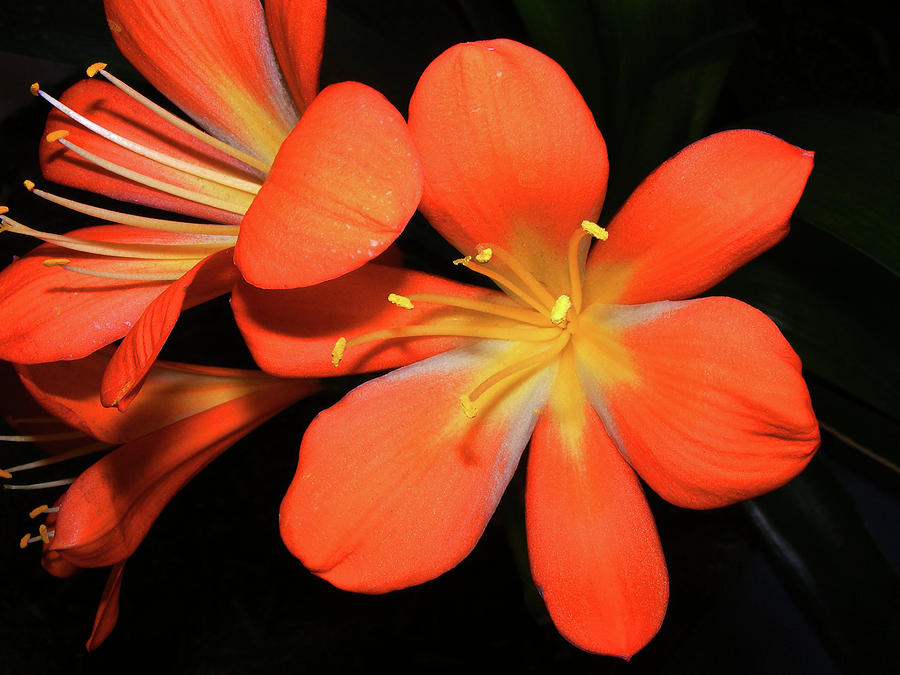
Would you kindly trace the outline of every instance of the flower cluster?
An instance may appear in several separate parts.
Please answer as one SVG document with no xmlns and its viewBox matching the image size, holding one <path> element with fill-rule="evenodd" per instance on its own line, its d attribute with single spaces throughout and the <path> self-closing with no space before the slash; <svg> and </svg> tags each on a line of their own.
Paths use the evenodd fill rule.
<svg viewBox="0 0 900 675">
<path fill-rule="evenodd" d="M 46 242 L 0 272 L 0 352 L 44 410 L 109 452 L 75 479 L 53 506 L 40 507 L 48 522 L 21 543 L 43 542 L 43 565 L 53 574 L 113 566 L 88 647 L 98 646 L 115 624 L 123 566 L 174 493 L 217 455 L 276 413 L 319 388 L 318 378 L 395 369 L 357 387 L 315 419 L 303 434 L 296 474 L 281 506 L 280 529 L 287 548 L 311 571 L 347 591 L 382 593 L 426 582 L 456 566 L 476 545 L 527 448 L 525 509 L 531 573 L 558 631 L 583 650 L 628 658 L 653 639 L 663 620 L 670 590 L 663 552 L 641 481 L 672 504 L 697 509 L 719 507 L 772 490 L 799 474 L 818 448 L 818 430 L 797 356 L 765 314 L 731 298 L 698 296 L 783 237 L 813 165 L 813 154 L 755 129 L 723 131 L 689 146 L 654 171 L 615 214 L 601 215 L 609 171 L 605 142 L 581 95 L 558 64 L 530 47 L 503 39 L 452 46 L 430 63 L 411 96 L 408 122 L 379 92 L 353 81 L 318 89 L 326 10 L 322 0 L 245 0 L 105 1 L 108 23 L 119 49 L 149 81 L 197 124 L 173 114 L 118 79 L 100 62 L 57 100 L 36 83 L 31 90 L 52 105 L 39 155 L 45 179 L 173 214 L 165 217 L 111 210 L 55 195 L 29 181 L 31 193 L 103 222 L 61 235 L 37 230 L 2 213 L 2 229 Z M 238 326 L 261 372 L 192 366 L 156 360 L 182 310 L 228 293 Z M 459 251 L 471 285 L 404 267 L 385 253 L 417 209 Z"/>
</svg>

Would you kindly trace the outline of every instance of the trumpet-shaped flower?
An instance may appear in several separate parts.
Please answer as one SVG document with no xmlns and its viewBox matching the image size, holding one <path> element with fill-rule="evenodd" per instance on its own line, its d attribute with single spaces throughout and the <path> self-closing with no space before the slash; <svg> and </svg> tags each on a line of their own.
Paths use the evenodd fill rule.
<svg viewBox="0 0 900 675">
<path fill-rule="evenodd" d="M 423 274 L 370 266 L 327 285 L 266 296 L 244 284 L 232 296 L 236 317 L 260 366 L 283 375 L 335 364 L 340 372 L 408 365 L 360 386 L 314 420 L 303 438 L 297 472 L 281 507 L 280 522 L 285 544 L 310 570 L 341 588 L 376 594 L 424 582 L 454 567 L 476 545 L 530 440 L 524 501 L 531 572 L 556 626 L 567 639 L 585 650 L 628 657 L 646 644 L 661 626 L 669 596 L 664 556 L 640 480 L 675 505 L 701 509 L 726 505 L 779 487 L 801 471 L 818 447 L 818 430 L 797 356 L 766 315 L 734 299 L 714 297 L 691 300 L 783 237 L 812 167 L 812 154 L 757 130 L 726 131 L 698 141 L 664 163 L 643 182 L 604 228 L 597 226 L 609 172 L 604 141 L 581 96 L 561 68 L 546 56 L 513 41 L 501 40 L 453 46 L 427 67 L 411 99 L 409 125 L 420 151 L 425 178 L 422 212 L 464 256 L 454 262 L 495 282 L 500 291 L 448 282 Z"/>
<path fill-rule="evenodd" d="M 47 515 L 36 536 L 23 536 L 21 545 L 43 541 L 43 566 L 55 576 L 69 576 L 83 568 L 113 566 L 101 600 L 88 648 L 95 648 L 111 631 L 118 615 L 118 598 L 125 561 L 135 551 L 166 504 L 191 478 L 233 444 L 281 410 L 318 390 L 314 380 L 275 378 L 260 372 L 195 366 L 159 361 L 149 369 L 142 396 L 124 413 L 101 406 L 96 393 L 110 357 L 106 349 L 80 360 L 15 366 L 28 392 L 50 413 L 82 437 L 80 446 L 35 462 L 2 470 L 5 477 L 13 480 L 23 472 L 72 457 L 117 446 L 76 477 L 53 507 L 38 506 L 30 516 Z M 71 440 L 72 433 L 22 437 L 45 442 Z"/>
<path fill-rule="evenodd" d="M 163 0 L 151 3 L 105 0 L 107 20 L 118 47 L 147 79 L 207 131 L 199 129 L 151 102 L 96 63 L 87 70 L 92 79 L 77 83 L 58 100 L 35 84 L 31 90 L 53 105 L 40 151 L 42 171 L 48 179 L 126 201 L 185 214 L 201 222 L 149 217 L 104 209 L 49 193 L 28 180 L 25 185 L 36 195 L 111 223 L 60 235 L 39 231 L 1 213 L 2 229 L 33 236 L 47 242 L 0 273 L 0 293 L 5 299 L 0 315 L 0 357 L 20 364 L 79 358 L 126 335 L 102 389 L 104 404 L 126 406 L 183 309 L 230 291 L 239 274 L 255 285 L 272 289 L 308 286 L 342 275 L 380 254 L 392 243 L 415 210 L 422 189 L 418 159 L 403 117 L 383 96 L 361 83 L 345 82 L 317 91 L 326 12 L 325 0 L 270 0 L 264 13 L 260 0 Z"/>
</svg>

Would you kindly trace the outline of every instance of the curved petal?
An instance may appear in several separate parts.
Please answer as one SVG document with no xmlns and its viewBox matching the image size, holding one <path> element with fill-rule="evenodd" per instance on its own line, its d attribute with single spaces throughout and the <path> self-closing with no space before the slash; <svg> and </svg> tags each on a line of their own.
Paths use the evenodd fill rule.
<svg viewBox="0 0 900 675">
<path fill-rule="evenodd" d="M 285 86 L 269 38 L 263 9 L 258 0 L 155 0 L 151 2 L 134 2 L 130 0 L 104 0 L 107 20 L 116 44 L 128 60 L 160 91 L 208 131 L 270 163 L 297 120 L 299 115 Z"/>
<path fill-rule="evenodd" d="M 116 406 L 123 412 L 139 391 L 143 380 L 182 312 L 186 307 L 202 303 L 230 291 L 238 276 L 232 262 L 232 249 L 227 249 L 208 256 L 181 277 L 170 284 L 167 289 L 150 303 L 125 337 L 110 361 L 100 389 L 100 399 L 104 406 Z"/>
<path fill-rule="evenodd" d="M 652 515 L 636 475 L 621 456 L 581 392 L 573 367 L 562 365 L 547 413 L 539 419 L 529 451 L 526 497 L 526 517 L 531 571 L 557 629 L 573 644 L 587 651 L 628 658 L 648 643 L 661 626 L 668 602 L 668 579 L 664 557 Z"/>
<path fill-rule="evenodd" d="M 177 422 L 114 450 L 84 471 L 68 489 L 61 500 L 50 550 L 57 551 L 71 563 L 84 567 L 106 566 L 122 561 L 132 554 L 168 501 L 197 473 L 226 449 L 266 420 L 304 395 L 308 383 L 286 380 L 276 382 L 249 395 L 219 405 Z"/>
<path fill-rule="evenodd" d="M 169 281 L 134 281 L 81 274 L 67 270 L 60 266 L 45 266 L 47 260 L 66 258 L 72 266 L 96 273 L 128 273 L 147 274 L 159 271 L 160 261 L 105 257 L 75 251 L 44 243 L 0 272 L 0 358 L 18 363 L 33 363 L 81 358 L 125 335 L 147 306 L 167 288 Z M 96 241 L 157 244 L 172 243 L 181 240 L 178 235 L 123 226 L 98 226 L 72 231 L 70 236 Z M 189 237 L 181 239 L 188 244 Z"/>
<path fill-rule="evenodd" d="M 581 95 L 558 64 L 535 50 L 508 39 L 456 45 L 443 53 L 424 72 L 410 102 L 410 128 L 421 153 L 426 183 L 421 209 L 436 228 L 464 254 L 471 254 L 477 243 L 494 243 L 512 252 L 558 295 L 567 284 L 565 260 L 568 240 L 584 219 L 597 220 L 605 194 L 608 171 L 605 143 Z"/>
<path fill-rule="evenodd" d="M 627 461 L 659 495 L 678 506 L 709 509 L 760 495 L 784 484 L 804 469 L 819 445 L 818 426 L 801 373 L 800 361 L 773 323 L 762 313 L 734 299 L 717 297 L 684 302 L 663 302 L 640 306 L 611 308 L 595 305 L 581 315 L 576 349 L 580 377 L 589 398 Z M 629 364 L 611 369 L 608 359 L 612 349 Z"/>
<path fill-rule="evenodd" d="M 66 90 L 60 98 L 61 102 L 95 123 L 134 142 L 198 166 L 254 180 L 260 180 L 242 164 L 184 132 L 151 112 L 115 87 L 105 82 L 94 80 L 82 80 Z M 56 142 L 48 142 L 45 137 L 40 144 L 39 151 L 42 173 L 48 179 L 69 186 L 87 190 L 116 199 L 187 214 L 219 223 L 239 223 L 240 215 L 151 188 L 112 173 L 83 158 Z M 170 168 L 115 144 L 54 109 L 48 116 L 44 134 L 62 130 L 69 132 L 68 141 L 108 161 L 138 172 L 144 176 L 199 193 L 210 198 L 224 201 L 242 211 L 253 201 L 250 194 Z"/>
<path fill-rule="evenodd" d="M 712 286 L 779 241 L 788 233 L 789 219 L 801 195 L 813 165 L 813 154 L 765 133 L 752 130 L 734 130 L 715 134 L 692 144 L 660 166 L 634 192 L 608 225 L 609 239 L 594 246 L 588 259 L 585 295 L 587 301 L 611 295 L 604 287 L 608 277 L 627 279 L 612 303 L 633 304 L 693 297 Z"/>
<path fill-rule="evenodd" d="M 469 553 L 481 535 L 517 465 L 547 393 L 549 373 L 537 373 L 512 392 L 508 386 L 503 399 L 481 410 L 473 420 L 466 417 L 457 399 L 485 374 L 498 359 L 506 359 L 511 351 L 509 345 L 482 343 L 439 355 L 363 384 L 314 420 L 303 438 L 297 472 L 280 509 L 280 528 L 287 547 L 310 570 L 340 588 L 376 594 L 425 582 L 454 567 Z"/>
<path fill-rule="evenodd" d="M 331 353 L 339 337 L 352 338 L 377 331 L 440 320 L 458 313 L 438 306 L 418 302 L 412 312 L 394 306 L 386 300 L 390 293 L 407 296 L 416 293 L 438 294 L 466 298 L 500 301 L 506 297 L 499 292 L 455 282 L 420 272 L 371 263 L 337 279 L 306 288 L 284 291 L 264 291 L 244 283 L 237 284 L 232 295 L 232 307 L 237 324 L 257 364 L 265 371 L 280 376 L 305 376 L 320 377 L 381 370 L 409 364 L 460 345 L 465 338 L 441 337 L 392 339 L 360 344 L 347 350 L 338 369 L 331 364 Z"/>
<path fill-rule="evenodd" d="M 119 615 L 119 598 L 124 569 L 125 560 L 112 566 L 107 582 L 104 587 L 95 617 L 91 634 L 86 644 L 86 650 L 90 652 L 100 646 L 111 633 L 115 626 Z"/>
<path fill-rule="evenodd" d="M 48 412 L 76 428 L 81 429 L 94 438 L 113 444 L 119 444 L 134 440 L 175 422 L 225 402 L 254 392 L 270 384 L 271 378 L 257 371 L 207 367 L 159 361 L 154 362 L 143 382 L 142 393 L 124 412 L 101 405 L 99 393 L 103 376 L 111 358 L 112 350 L 101 350 L 81 360 L 32 365 L 17 365 L 17 370 L 28 391 Z"/>
<path fill-rule="evenodd" d="M 327 1 L 323 0 L 266 0 L 265 5 L 267 23 L 271 40 L 289 88 L 296 104 L 301 113 L 309 106 L 318 92 L 319 71 L 323 50 Z"/>
<path fill-rule="evenodd" d="M 403 229 L 417 208 L 423 183 L 417 154 L 403 116 L 379 93 L 363 84 L 347 82 L 330 86 L 318 96 L 284 144 L 262 188 L 244 217 L 235 253 L 235 261 L 247 281 L 263 288 L 290 288 L 313 285 L 356 269 L 388 248 Z"/>
</svg>

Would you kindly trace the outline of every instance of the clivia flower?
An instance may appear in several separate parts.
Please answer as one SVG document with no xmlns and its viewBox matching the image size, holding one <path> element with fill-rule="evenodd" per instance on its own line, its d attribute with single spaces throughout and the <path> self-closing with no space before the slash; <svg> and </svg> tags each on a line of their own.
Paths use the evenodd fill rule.
<svg viewBox="0 0 900 675">
<path fill-rule="evenodd" d="M 72 442 L 73 433 L 59 433 L 57 427 L 75 428 L 82 441 L 78 445 L 40 460 L 0 471 L 4 479 L 15 480 L 24 472 L 74 457 L 114 448 L 72 480 L 50 481 L 43 487 L 71 483 L 53 506 L 40 505 L 31 512 L 31 517 L 47 516 L 36 535 L 26 534 L 19 543 L 24 549 L 31 543 L 43 542 L 42 564 L 52 575 L 70 576 L 83 568 L 112 566 L 111 573 L 99 607 L 88 649 L 96 648 L 115 626 L 124 563 L 139 545 L 166 504 L 194 476 L 221 453 L 277 413 L 320 388 L 315 380 L 276 378 L 257 371 L 207 367 L 159 361 L 150 368 L 141 395 L 125 412 L 101 406 L 96 393 L 110 357 L 109 350 L 101 350 L 81 360 L 15 366 L 29 394 L 54 416 L 52 434 L 24 435 L 18 440 Z M 5 488 L 23 487 L 14 482 Z M 42 484 L 23 486 L 34 489 Z"/>
<path fill-rule="evenodd" d="M 338 373 L 409 365 L 359 386 L 313 421 L 302 441 L 297 472 L 280 510 L 281 533 L 287 546 L 310 570 L 342 589 L 378 594 L 427 581 L 456 566 L 475 546 L 529 443 L 525 502 L 528 549 L 533 577 L 559 632 L 581 649 L 629 658 L 658 632 L 668 603 L 668 577 L 661 545 L 639 478 L 670 503 L 699 510 L 726 505 L 775 489 L 802 471 L 819 445 L 818 431 L 798 357 L 766 315 L 730 297 L 691 299 L 781 239 L 813 165 L 813 154 L 760 131 L 734 130 L 703 138 L 668 160 L 643 182 L 603 229 L 598 223 L 609 171 L 603 138 L 578 91 L 555 61 L 508 39 L 455 45 L 426 69 L 411 99 L 409 125 L 420 152 L 425 179 L 421 211 L 464 256 L 454 262 L 495 282 L 501 291 L 444 281 L 426 274 L 371 265 L 319 287 L 266 295 L 244 284 L 233 295 L 234 314 L 260 366 L 283 376 L 336 364 Z"/>
<path fill-rule="evenodd" d="M 29 235 L 47 242 L 0 273 L 0 358 L 21 364 L 78 359 L 126 335 L 105 379 L 101 395 L 106 405 L 126 406 L 183 309 L 228 292 L 239 277 L 265 289 L 307 286 L 342 275 L 382 253 L 394 240 L 417 207 L 422 186 L 418 160 L 403 117 L 381 94 L 358 82 L 343 82 L 317 92 L 325 23 L 326 0 L 268 0 L 264 13 L 260 0 L 105 0 L 106 17 L 117 45 L 140 73 L 207 131 L 174 116 L 113 76 L 101 62 L 87 69 L 92 78 L 75 84 L 58 101 L 35 84 L 31 90 L 57 108 L 50 114 L 40 152 L 42 171 L 48 179 L 118 199 L 185 214 L 201 222 L 149 217 L 103 209 L 55 195 L 26 182 L 32 193 L 111 224 L 84 228 L 62 236 L 38 231 L 0 212 L 1 229 Z"/>
</svg>

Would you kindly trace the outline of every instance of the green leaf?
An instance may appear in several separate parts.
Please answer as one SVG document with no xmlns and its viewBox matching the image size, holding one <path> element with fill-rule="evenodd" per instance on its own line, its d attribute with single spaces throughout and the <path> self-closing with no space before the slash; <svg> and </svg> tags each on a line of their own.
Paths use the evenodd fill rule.
<svg viewBox="0 0 900 675">
<path fill-rule="evenodd" d="M 900 577 L 883 555 L 868 531 L 852 500 L 824 462 L 817 456 L 800 476 L 781 489 L 746 503 L 745 507 L 768 549 L 787 578 L 789 588 L 807 615 L 823 636 L 825 642 L 848 672 L 900 672 Z"/>
<path fill-rule="evenodd" d="M 900 276 L 900 116 L 874 110 L 855 108 L 809 108 L 783 111 L 751 118 L 746 125 L 769 131 L 816 153 L 815 166 L 796 215 L 845 242 L 895 274 Z"/>
</svg>

